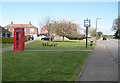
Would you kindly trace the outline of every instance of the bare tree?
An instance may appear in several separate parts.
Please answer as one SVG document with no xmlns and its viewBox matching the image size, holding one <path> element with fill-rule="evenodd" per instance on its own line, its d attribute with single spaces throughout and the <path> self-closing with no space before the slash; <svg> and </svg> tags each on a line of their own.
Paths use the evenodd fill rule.
<svg viewBox="0 0 120 83">
<path fill-rule="evenodd" d="M 63 38 L 62 42 L 63 40 L 64 42 L 64 37 L 70 35 L 74 35 L 74 33 L 77 33 L 77 26 L 72 23 L 69 21 L 62 20 L 61 22 L 60 20 L 58 24 L 57 22 L 57 26 L 56 29 L 57 27 L 56 33 L 61 36 L 63 37 Z"/>
<path fill-rule="evenodd" d="M 96 35 L 96 29 L 90 27 L 89 29 L 88 27 L 88 34 L 93 37 Z M 84 33 L 86 33 L 86 29 L 84 29 Z"/>
<path fill-rule="evenodd" d="M 50 25 L 51 19 L 50 21 L 50 16 L 49 16 L 45 18 L 42 23 L 39 24 L 41 25 L 47 26 L 47 31 L 48 31 L 47 35 L 49 36 L 49 40 L 51 44 L 51 33 L 52 35 L 51 31 L 52 33 L 51 27 L 51 23 Z M 42 26 L 42 27 L 43 27 L 44 26 Z"/>
</svg>

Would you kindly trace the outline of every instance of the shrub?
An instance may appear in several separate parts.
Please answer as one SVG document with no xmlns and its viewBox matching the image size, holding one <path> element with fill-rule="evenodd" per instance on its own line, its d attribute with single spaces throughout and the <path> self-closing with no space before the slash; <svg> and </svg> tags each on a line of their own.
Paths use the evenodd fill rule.
<svg viewBox="0 0 120 83">
<path fill-rule="evenodd" d="M 0 42 L 5 43 L 14 43 L 14 38 L 12 37 L 0 37 L 1 42 L 0 40 Z"/>
<path fill-rule="evenodd" d="M 0 43 L 14 43 L 14 37 L 0 37 Z M 30 40 L 30 35 L 25 35 L 25 41 L 26 41 Z"/>
<path fill-rule="evenodd" d="M 25 35 L 25 41 L 26 41 L 30 40 L 30 35 Z"/>
<path fill-rule="evenodd" d="M 120 29 L 118 29 L 115 34 L 114 34 L 116 38 L 120 38 Z"/>
<path fill-rule="evenodd" d="M 73 40 L 80 40 L 85 39 L 85 36 L 83 35 L 80 36 L 72 37 L 67 36 L 68 39 Z"/>
</svg>

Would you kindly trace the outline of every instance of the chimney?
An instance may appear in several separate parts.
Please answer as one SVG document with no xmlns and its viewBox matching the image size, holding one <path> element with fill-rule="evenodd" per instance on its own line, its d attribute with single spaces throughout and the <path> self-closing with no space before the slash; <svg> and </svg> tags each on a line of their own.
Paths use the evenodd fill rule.
<svg viewBox="0 0 120 83">
<path fill-rule="evenodd" d="M 13 21 L 11 21 L 11 26 L 13 26 Z"/>
<path fill-rule="evenodd" d="M 11 21 L 11 25 L 13 25 L 13 21 Z"/>
<path fill-rule="evenodd" d="M 29 25 L 31 25 L 31 21 L 29 21 Z"/>
</svg>

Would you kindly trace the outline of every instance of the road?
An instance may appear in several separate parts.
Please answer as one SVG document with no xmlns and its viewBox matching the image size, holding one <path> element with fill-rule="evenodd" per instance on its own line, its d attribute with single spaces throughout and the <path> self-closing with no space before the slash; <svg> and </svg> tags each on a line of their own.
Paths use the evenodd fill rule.
<svg viewBox="0 0 120 83">
<path fill-rule="evenodd" d="M 115 39 L 107 38 L 107 40 L 104 40 L 98 41 L 104 44 L 113 57 L 118 60 L 118 49 L 120 46 L 118 46 L 118 41 L 120 40 Z"/>
</svg>

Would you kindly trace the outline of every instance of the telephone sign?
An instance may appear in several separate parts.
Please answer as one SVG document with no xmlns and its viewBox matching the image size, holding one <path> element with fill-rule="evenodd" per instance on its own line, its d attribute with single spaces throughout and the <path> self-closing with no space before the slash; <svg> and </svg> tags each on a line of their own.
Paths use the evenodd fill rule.
<svg viewBox="0 0 120 83">
<path fill-rule="evenodd" d="M 24 28 L 18 27 L 19 28 L 14 28 L 14 52 L 20 52 L 24 50 L 24 46 L 25 38 Z"/>
</svg>

